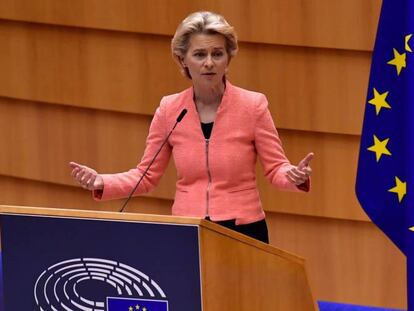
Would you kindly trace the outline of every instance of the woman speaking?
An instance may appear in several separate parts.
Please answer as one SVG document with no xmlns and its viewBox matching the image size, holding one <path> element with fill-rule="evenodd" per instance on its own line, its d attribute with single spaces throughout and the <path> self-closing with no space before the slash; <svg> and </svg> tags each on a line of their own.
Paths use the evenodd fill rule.
<svg viewBox="0 0 414 311">
<path fill-rule="evenodd" d="M 86 166 L 71 162 L 72 175 L 83 188 L 93 191 L 93 197 L 97 200 L 126 198 L 134 188 L 138 180 L 142 177 L 142 181 L 133 194 L 138 195 L 152 190 L 158 183 L 165 170 L 172 154 L 178 177 L 172 214 L 178 216 L 188 216 L 204 218 L 262 241 L 268 244 L 268 235 L 264 212 L 262 207 L 256 182 L 255 166 L 258 157 L 263 167 L 266 178 L 279 189 L 294 191 L 309 191 L 311 170 L 309 165 L 314 153 L 309 153 L 297 166 L 291 165 L 285 155 L 276 129 L 269 110 L 266 97 L 262 94 L 240 88 L 231 84 L 226 77 L 231 59 L 236 56 L 238 49 L 237 38 L 234 30 L 221 15 L 209 12 L 196 12 L 184 19 L 177 29 L 171 43 L 172 54 L 183 74 L 192 83 L 191 87 L 179 93 L 163 97 L 151 123 L 142 160 L 136 167 L 126 172 L 114 174 L 100 174 Z M 188 112 L 169 137 L 168 135 L 176 123 L 177 117 L 185 108 Z M 146 174 L 142 176 L 167 137 L 167 141 Z"/>
</svg>

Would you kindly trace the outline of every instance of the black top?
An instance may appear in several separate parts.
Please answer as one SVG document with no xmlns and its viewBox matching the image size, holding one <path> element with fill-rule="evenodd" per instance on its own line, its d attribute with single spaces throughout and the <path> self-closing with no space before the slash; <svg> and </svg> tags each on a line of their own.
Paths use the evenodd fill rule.
<svg viewBox="0 0 414 311">
<path fill-rule="evenodd" d="M 201 126 L 205 139 L 209 139 L 211 135 L 212 130 L 214 123 L 215 122 L 211 122 L 209 123 L 201 123 Z"/>
</svg>

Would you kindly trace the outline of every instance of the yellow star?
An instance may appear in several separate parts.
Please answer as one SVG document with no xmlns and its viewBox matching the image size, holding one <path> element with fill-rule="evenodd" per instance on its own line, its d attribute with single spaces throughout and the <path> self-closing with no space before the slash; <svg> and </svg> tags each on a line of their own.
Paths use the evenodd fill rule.
<svg viewBox="0 0 414 311">
<path fill-rule="evenodd" d="M 393 192 L 398 194 L 398 198 L 399 202 L 401 202 L 403 198 L 406 194 L 406 182 L 402 182 L 398 177 L 395 177 L 396 185 L 396 186 L 388 190 L 389 192 Z"/>
<path fill-rule="evenodd" d="M 129 308 L 129 311 L 133 311 L 133 307 L 131 305 Z"/>
<path fill-rule="evenodd" d="M 143 309 L 143 311 L 147 311 L 146 307 L 143 307 L 142 311 Z"/>
<path fill-rule="evenodd" d="M 385 139 L 386 140 L 380 141 L 374 134 L 374 145 L 368 148 L 367 149 L 367 150 L 372 151 L 376 153 L 376 159 L 378 163 L 380 159 L 383 154 L 387 155 L 391 155 L 390 151 L 386 148 L 386 146 L 389 140 L 389 138 Z"/>
<path fill-rule="evenodd" d="M 394 55 L 394 59 L 390 60 L 387 64 L 393 65 L 396 66 L 397 74 L 399 75 L 402 69 L 406 67 L 406 53 L 400 54 L 395 48 L 393 49 Z"/>
<path fill-rule="evenodd" d="M 374 88 L 373 90 L 374 92 L 374 98 L 370 99 L 368 102 L 376 107 L 376 115 L 378 115 L 382 107 L 383 108 L 391 108 L 391 106 L 386 102 L 386 98 L 389 92 L 388 91 L 381 94 Z"/>
<path fill-rule="evenodd" d="M 412 50 L 408 43 L 412 35 L 413 34 L 408 34 L 410 35 L 405 36 L 405 50 L 409 52 L 412 52 Z"/>
<path fill-rule="evenodd" d="M 414 226 L 412 227 L 409 228 L 410 231 L 414 231 Z"/>
<path fill-rule="evenodd" d="M 140 308 L 141 307 L 137 304 L 135 307 L 136 310 L 139 310 Z"/>
</svg>

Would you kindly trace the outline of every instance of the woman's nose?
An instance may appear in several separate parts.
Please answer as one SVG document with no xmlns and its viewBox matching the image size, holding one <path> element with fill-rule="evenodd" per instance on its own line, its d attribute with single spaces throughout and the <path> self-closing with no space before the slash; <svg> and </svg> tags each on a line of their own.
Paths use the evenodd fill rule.
<svg viewBox="0 0 414 311">
<path fill-rule="evenodd" d="M 214 65 L 211 55 L 208 55 L 204 64 L 207 68 L 210 68 Z"/>
</svg>

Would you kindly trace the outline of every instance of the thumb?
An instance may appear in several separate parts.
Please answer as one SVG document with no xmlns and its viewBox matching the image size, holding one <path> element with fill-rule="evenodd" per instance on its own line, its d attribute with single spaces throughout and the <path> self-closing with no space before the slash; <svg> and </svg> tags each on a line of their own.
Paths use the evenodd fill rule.
<svg viewBox="0 0 414 311">
<path fill-rule="evenodd" d="M 314 155 L 314 154 L 315 153 L 311 152 L 307 154 L 305 158 L 301 160 L 297 167 L 298 167 L 299 171 L 300 170 L 309 165 L 310 161 L 313 159 Z"/>
<path fill-rule="evenodd" d="M 69 166 L 72 168 L 81 167 L 81 165 L 75 162 L 69 162 Z"/>
<path fill-rule="evenodd" d="M 84 165 L 82 165 L 78 163 L 74 162 L 70 162 L 69 165 L 71 168 L 72 169 L 78 168 L 79 169 L 88 169 L 88 167 Z"/>
</svg>

